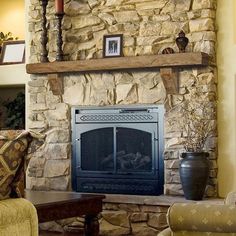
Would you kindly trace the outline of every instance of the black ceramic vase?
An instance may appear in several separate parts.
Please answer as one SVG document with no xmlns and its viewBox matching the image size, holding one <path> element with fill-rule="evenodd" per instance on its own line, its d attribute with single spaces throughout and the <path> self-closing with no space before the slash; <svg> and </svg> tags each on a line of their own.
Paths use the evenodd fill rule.
<svg viewBox="0 0 236 236">
<path fill-rule="evenodd" d="M 205 190 L 209 174 L 209 163 L 208 159 L 209 153 L 203 152 L 187 152 L 185 153 L 181 153 L 183 158 L 180 164 L 179 173 L 180 171 L 180 177 L 184 193 L 185 198 L 189 200 L 202 200 Z"/>
<path fill-rule="evenodd" d="M 188 44 L 189 41 L 187 37 L 185 37 L 185 35 L 184 31 L 180 31 L 180 32 L 177 38 L 176 37 L 176 42 L 178 49 L 179 47 L 179 52 L 185 52 L 185 49 Z"/>
</svg>

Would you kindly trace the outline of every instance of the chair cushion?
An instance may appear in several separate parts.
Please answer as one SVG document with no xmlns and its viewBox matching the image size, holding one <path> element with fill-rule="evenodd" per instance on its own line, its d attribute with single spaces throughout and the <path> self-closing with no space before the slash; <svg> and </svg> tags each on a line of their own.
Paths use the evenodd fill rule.
<svg viewBox="0 0 236 236">
<path fill-rule="evenodd" d="M 21 181 L 24 179 L 25 161 L 25 157 L 27 153 L 28 146 L 33 139 L 31 132 L 20 130 L 5 130 L 0 132 L 0 200 L 5 199 L 10 197 L 22 197 L 24 194 L 24 181 Z"/>
</svg>

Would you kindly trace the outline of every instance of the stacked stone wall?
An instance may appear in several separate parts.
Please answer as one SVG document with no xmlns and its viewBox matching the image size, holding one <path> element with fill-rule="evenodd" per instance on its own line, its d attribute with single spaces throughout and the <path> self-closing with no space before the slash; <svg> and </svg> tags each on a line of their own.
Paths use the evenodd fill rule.
<svg viewBox="0 0 236 236">
<path fill-rule="evenodd" d="M 209 102 L 211 109 L 213 124 L 216 123 L 217 82 L 215 68 L 210 66 L 203 68 L 180 68 L 179 73 L 179 95 L 167 95 L 158 69 L 146 70 L 135 70 L 116 72 L 86 73 L 67 73 L 62 75 L 64 86 L 64 94 L 60 96 L 53 95 L 50 89 L 46 75 L 32 75 L 28 88 L 29 96 L 29 108 L 28 127 L 47 134 L 45 144 L 38 152 L 33 154 L 28 173 L 27 184 L 29 188 L 45 190 L 71 190 L 71 116 L 70 112 L 71 106 L 96 105 L 94 106 L 141 104 L 165 104 L 166 113 L 165 118 L 165 151 L 164 155 L 165 167 L 165 194 L 183 195 L 178 172 L 180 155 L 183 150 L 183 141 L 185 135 L 175 119 L 181 115 L 179 107 L 188 98 L 192 91 L 197 89 Z M 184 30 L 189 39 L 189 43 L 186 49 L 187 52 L 204 52 L 210 54 L 213 64 L 215 60 L 216 40 L 215 13 L 216 9 L 216 0 L 160 0 L 156 1 L 150 0 L 65 0 L 65 15 L 63 21 L 63 49 L 66 60 L 88 60 L 92 58 L 102 58 L 103 36 L 109 34 L 123 34 L 124 38 L 123 53 L 125 57 L 154 54 L 160 54 L 165 47 L 172 47 L 177 54 L 178 52 L 175 39 L 180 31 Z M 30 62 L 39 62 L 40 54 L 41 21 L 42 11 L 38 0 L 32 0 L 29 10 L 30 54 Z M 217 195 L 217 135 L 215 127 L 215 133 L 208 141 L 206 147 L 210 154 L 211 169 L 210 178 L 206 192 L 208 197 Z M 48 48 L 50 61 L 55 60 L 56 50 L 56 25 L 54 13 L 54 1 L 50 0 L 47 8 L 48 32 L 49 39 Z"/>
<path fill-rule="evenodd" d="M 168 208 L 167 206 L 142 205 L 134 204 L 117 204 L 105 203 L 103 209 L 101 216 L 100 223 L 101 230 L 100 231 L 103 236 L 110 235 L 124 235 L 147 236 L 155 236 L 162 230 L 167 227 L 166 215 Z"/>
</svg>

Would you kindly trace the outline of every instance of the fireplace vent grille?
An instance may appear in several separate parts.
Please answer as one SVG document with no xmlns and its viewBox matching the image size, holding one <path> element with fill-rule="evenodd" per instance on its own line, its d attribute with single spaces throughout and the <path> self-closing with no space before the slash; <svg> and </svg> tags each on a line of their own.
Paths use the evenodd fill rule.
<svg viewBox="0 0 236 236">
<path fill-rule="evenodd" d="M 133 114 L 121 114 L 111 115 L 113 114 L 102 115 L 98 114 L 100 115 L 85 115 L 77 116 L 76 122 L 77 121 L 78 123 L 79 119 L 81 122 L 119 122 L 149 122 L 155 119 L 156 118 L 152 115 L 138 114 L 139 115 Z"/>
</svg>

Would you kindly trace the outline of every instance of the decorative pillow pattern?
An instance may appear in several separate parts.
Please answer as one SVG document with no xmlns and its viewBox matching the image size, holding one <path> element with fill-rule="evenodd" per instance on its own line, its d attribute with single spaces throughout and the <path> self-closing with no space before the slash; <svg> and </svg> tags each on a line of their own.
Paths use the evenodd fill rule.
<svg viewBox="0 0 236 236">
<path fill-rule="evenodd" d="M 18 130 L 11 130 L 5 131 L 0 131 L 0 200 L 5 199 L 11 197 L 22 197 L 24 193 L 24 171 L 26 168 L 25 163 L 26 163 L 25 159 L 27 152 L 28 147 L 33 138 L 41 138 L 45 137 L 39 134 L 38 136 L 34 133 L 26 131 Z"/>
</svg>

